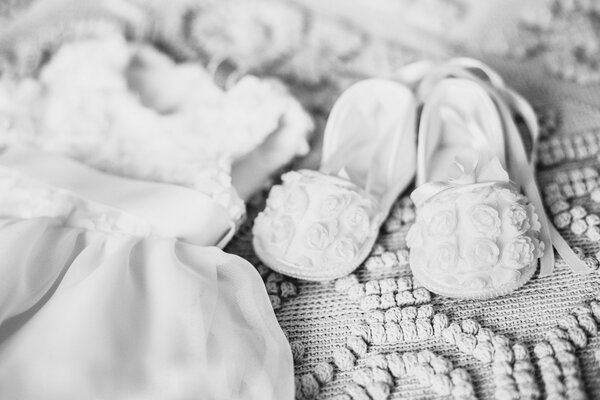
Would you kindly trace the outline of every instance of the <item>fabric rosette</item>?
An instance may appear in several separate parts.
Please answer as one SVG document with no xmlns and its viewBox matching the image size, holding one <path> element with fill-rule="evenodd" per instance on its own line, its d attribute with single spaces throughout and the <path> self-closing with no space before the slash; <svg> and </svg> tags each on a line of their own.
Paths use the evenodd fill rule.
<svg viewBox="0 0 600 400">
<path fill-rule="evenodd" d="M 307 170 L 287 172 L 282 178 L 282 184 L 272 187 L 266 209 L 257 216 L 253 228 L 255 252 L 262 260 L 278 272 L 297 278 L 311 280 L 330 280 L 349 273 L 366 258 L 376 238 L 382 217 L 375 199 L 349 181 Z"/>
<path fill-rule="evenodd" d="M 417 197 L 417 218 L 407 235 L 407 243 L 411 251 L 411 264 L 416 277 L 435 292 L 452 297 L 486 298 L 509 292 L 525 283 L 535 273 L 538 258 L 542 256 L 544 248 L 543 242 L 539 239 L 540 223 L 533 206 L 518 191 L 499 170 L 496 180 L 478 182 L 476 174 L 469 179 L 462 177 L 441 187 L 436 185 L 427 196 Z M 488 175 L 495 168 L 492 164 L 487 170 Z"/>
</svg>

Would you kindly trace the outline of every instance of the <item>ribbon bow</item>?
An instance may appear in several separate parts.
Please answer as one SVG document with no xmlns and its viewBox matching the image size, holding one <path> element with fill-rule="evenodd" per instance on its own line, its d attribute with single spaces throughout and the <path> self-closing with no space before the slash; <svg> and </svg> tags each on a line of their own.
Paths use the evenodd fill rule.
<svg viewBox="0 0 600 400">
<path fill-rule="evenodd" d="M 450 178 L 447 182 L 428 182 L 416 188 L 411 195 L 411 199 L 418 208 L 428 200 L 446 190 L 470 187 L 474 189 L 480 187 L 492 186 L 503 187 L 509 189 L 518 190 L 515 184 L 510 182 L 508 174 L 501 164 L 497 157 L 492 158 L 489 162 L 480 166 L 479 159 L 471 159 L 464 157 L 457 157 L 454 164 L 458 172 L 454 178 Z"/>
</svg>

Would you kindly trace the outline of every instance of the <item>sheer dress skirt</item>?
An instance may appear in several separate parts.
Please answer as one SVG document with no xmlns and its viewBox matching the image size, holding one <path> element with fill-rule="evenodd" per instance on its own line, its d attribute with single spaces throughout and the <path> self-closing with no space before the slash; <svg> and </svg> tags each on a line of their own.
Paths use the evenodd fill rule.
<svg viewBox="0 0 600 400">
<path fill-rule="evenodd" d="M 191 190 L 160 184 L 132 181 L 99 173 L 75 162 L 54 156 L 46 156 L 27 149 L 12 149 L 0 154 L 0 398 L 15 399 L 293 399 L 293 366 L 289 346 L 277 322 L 260 277 L 253 266 L 241 258 L 223 252 L 215 245 L 223 245 L 233 232 L 226 212 Z"/>
</svg>

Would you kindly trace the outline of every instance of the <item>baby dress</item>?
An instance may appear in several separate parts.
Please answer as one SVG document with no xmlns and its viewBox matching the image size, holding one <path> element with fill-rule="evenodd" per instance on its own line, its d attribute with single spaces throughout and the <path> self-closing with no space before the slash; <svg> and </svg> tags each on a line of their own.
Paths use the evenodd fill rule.
<svg viewBox="0 0 600 400">
<path fill-rule="evenodd" d="M 128 180 L 99 172 L 69 159 L 24 148 L 12 147 L 0 154 L 0 398 L 7 399 L 291 399 L 293 395 L 293 367 L 289 346 L 276 320 L 259 275 L 248 262 L 213 247 L 228 230 L 231 221 L 225 209 L 202 193 L 186 188 L 167 184 Z"/>
<path fill-rule="evenodd" d="M 179 109 L 194 106 L 195 112 L 175 112 L 146 107 L 132 94 L 123 75 L 132 55 L 128 44 L 117 36 L 64 45 L 40 73 L 39 79 L 4 80 L 0 88 L 0 209 L 0 399 L 38 400 L 101 399 L 293 399 L 293 362 L 289 345 L 279 326 L 257 271 L 247 261 L 219 250 L 232 236 L 244 213 L 243 203 L 231 185 L 230 170 L 235 160 L 259 146 L 285 112 L 297 115 L 300 121 L 308 120 L 300 106 L 278 84 L 249 77 L 226 92 L 208 84 L 202 85 L 206 94 L 193 93 Z M 197 82 L 207 78 L 200 69 L 194 72 Z"/>
</svg>

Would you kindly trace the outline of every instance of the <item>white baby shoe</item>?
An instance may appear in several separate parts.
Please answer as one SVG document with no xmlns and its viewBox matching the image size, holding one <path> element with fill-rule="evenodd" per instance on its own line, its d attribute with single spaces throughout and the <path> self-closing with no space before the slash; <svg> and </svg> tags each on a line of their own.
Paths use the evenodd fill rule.
<svg viewBox="0 0 600 400">
<path fill-rule="evenodd" d="M 302 170 L 286 173 L 282 178 L 282 184 L 273 187 L 269 195 L 266 208 L 255 220 L 253 245 L 257 255 L 266 265 L 283 274 L 302 279 L 316 281 L 331 280 L 345 275 L 357 268 L 369 253 L 376 239 L 380 227 L 397 197 L 413 179 L 416 162 L 415 100 L 411 91 L 401 84 L 383 79 L 370 79 L 354 84 L 342 94 L 332 109 L 325 131 L 321 166 L 319 171 Z"/>
<path fill-rule="evenodd" d="M 501 78 L 485 65 L 471 59 L 458 59 L 433 68 L 421 81 L 417 91 L 424 102 L 418 131 L 417 172 L 417 187 L 411 196 L 417 208 L 417 218 L 407 235 L 411 268 L 415 277 L 429 290 L 445 296 L 463 298 L 488 298 L 503 295 L 525 284 L 534 274 L 541 258 L 541 275 L 549 275 L 554 265 L 553 245 L 576 272 L 589 272 L 586 267 L 548 222 L 536 184 L 531 149 L 527 150 L 512 114 L 518 113 L 525 123 L 530 136 L 526 140 L 535 145 L 538 129 L 534 112 L 526 101 L 504 85 Z"/>
</svg>

